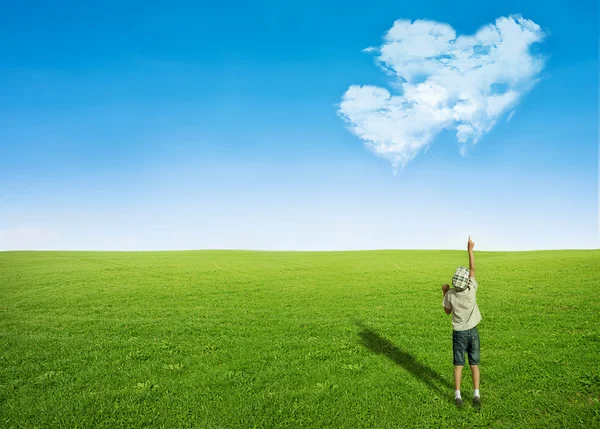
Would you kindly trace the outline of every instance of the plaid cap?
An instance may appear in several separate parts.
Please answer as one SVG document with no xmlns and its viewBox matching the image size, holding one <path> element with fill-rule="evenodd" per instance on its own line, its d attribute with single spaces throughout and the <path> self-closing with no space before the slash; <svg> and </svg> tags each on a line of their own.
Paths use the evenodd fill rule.
<svg viewBox="0 0 600 429">
<path fill-rule="evenodd" d="M 458 292 L 462 291 L 468 288 L 470 288 L 469 283 L 470 272 L 466 267 L 461 266 L 456 269 L 455 273 L 452 278 L 452 282 L 454 289 Z"/>
</svg>

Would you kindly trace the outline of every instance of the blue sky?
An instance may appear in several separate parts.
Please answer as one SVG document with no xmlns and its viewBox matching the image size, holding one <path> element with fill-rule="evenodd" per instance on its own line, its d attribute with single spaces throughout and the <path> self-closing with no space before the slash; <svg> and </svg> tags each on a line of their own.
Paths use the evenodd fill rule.
<svg viewBox="0 0 600 429">
<path fill-rule="evenodd" d="M 0 249 L 110 249 L 125 250 L 227 248 L 304 250 L 398 248 L 463 249 L 470 234 L 480 250 L 598 248 L 598 31 L 596 2 L 408 2 L 291 2 L 259 1 L 222 5 L 107 1 L 92 5 L 73 2 L 14 2 L 5 6 L 0 22 Z M 351 85 L 369 85 L 394 91 L 394 80 L 364 48 L 382 46 L 382 38 L 397 20 L 429 20 L 450 25 L 458 35 L 473 35 L 480 27 L 517 13 L 539 25 L 545 35 L 534 51 L 546 59 L 537 81 L 510 110 L 515 112 L 509 122 L 505 113 L 462 157 L 455 129 L 444 128 L 395 173 L 389 159 L 376 155 L 339 115 L 340 101 Z"/>
</svg>

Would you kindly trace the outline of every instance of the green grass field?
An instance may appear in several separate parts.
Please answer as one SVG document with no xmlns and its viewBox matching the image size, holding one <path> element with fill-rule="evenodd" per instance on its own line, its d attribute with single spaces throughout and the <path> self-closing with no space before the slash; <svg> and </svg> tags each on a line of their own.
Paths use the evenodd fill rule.
<svg viewBox="0 0 600 429">
<path fill-rule="evenodd" d="M 291 252 L 190 251 L 134 253 L 102 252 L 0 252 L 0 427 L 108 427 L 220 428 L 237 427 L 392 428 L 403 427 L 600 427 L 600 251 L 564 251 L 505 253 L 475 252 L 479 284 L 478 301 L 483 317 L 479 330 L 481 338 L 482 409 L 478 411 L 470 405 L 472 390 L 470 371 L 465 367 L 462 390 L 466 405 L 461 410 L 453 406 L 451 320 L 443 311 L 441 285 L 449 282 L 456 266 L 468 264 L 466 251 L 386 251 L 303 253 Z"/>
</svg>

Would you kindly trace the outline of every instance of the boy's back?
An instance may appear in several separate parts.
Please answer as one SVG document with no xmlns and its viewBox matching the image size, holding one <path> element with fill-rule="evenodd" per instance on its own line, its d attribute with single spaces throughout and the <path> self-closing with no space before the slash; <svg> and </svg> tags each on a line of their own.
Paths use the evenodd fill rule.
<svg viewBox="0 0 600 429">
<path fill-rule="evenodd" d="M 452 320 L 453 330 L 458 331 L 468 330 L 476 326 L 482 319 L 476 300 L 476 293 L 478 284 L 475 278 L 470 277 L 468 281 L 468 285 L 466 289 L 459 292 L 454 289 L 449 289 L 444 298 L 443 303 L 443 307 L 451 309 L 452 313 Z"/>
</svg>

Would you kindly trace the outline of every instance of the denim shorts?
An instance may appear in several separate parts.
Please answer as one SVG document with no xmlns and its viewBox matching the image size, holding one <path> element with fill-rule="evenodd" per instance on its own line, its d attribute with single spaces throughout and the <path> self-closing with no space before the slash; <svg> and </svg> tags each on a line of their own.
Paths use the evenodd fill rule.
<svg viewBox="0 0 600 429">
<path fill-rule="evenodd" d="M 453 358 L 455 366 L 464 366 L 465 362 L 464 354 L 467 353 L 470 366 L 471 365 L 479 365 L 480 361 L 480 342 L 477 327 L 475 327 L 469 330 L 459 331 L 453 331 Z"/>
</svg>

